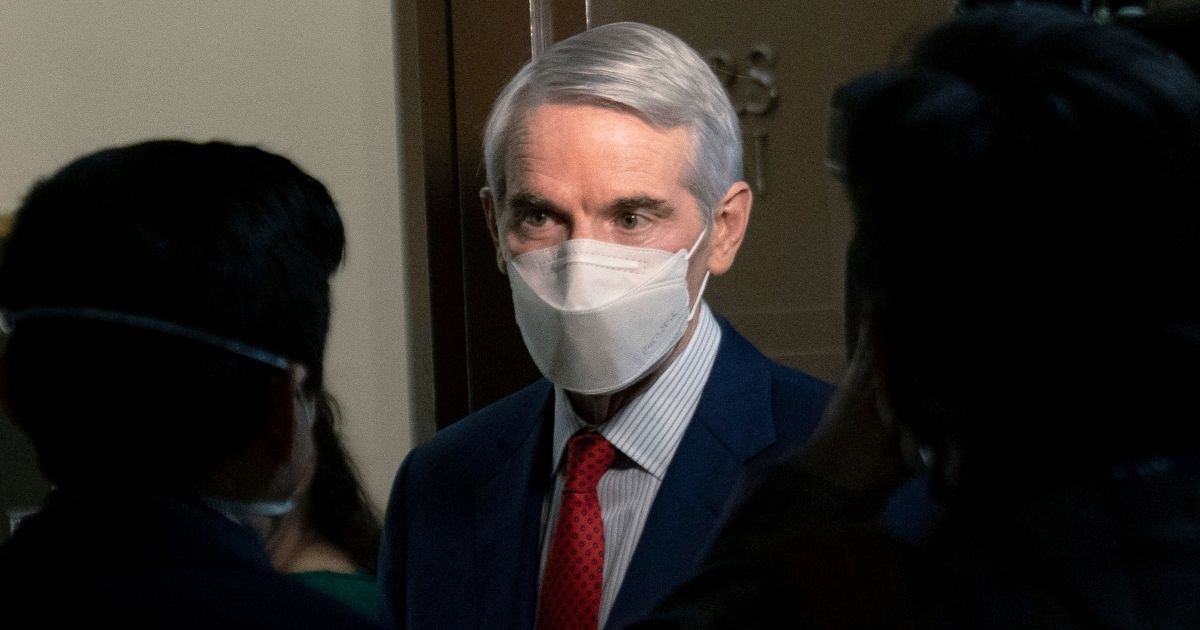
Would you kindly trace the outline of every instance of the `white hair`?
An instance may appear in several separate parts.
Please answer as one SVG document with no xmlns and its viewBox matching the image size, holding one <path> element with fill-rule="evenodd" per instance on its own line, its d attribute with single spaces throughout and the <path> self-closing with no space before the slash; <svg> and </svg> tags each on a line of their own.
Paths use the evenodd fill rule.
<svg viewBox="0 0 1200 630">
<path fill-rule="evenodd" d="M 685 167 L 682 182 L 702 208 L 705 221 L 710 221 L 718 203 L 730 186 L 742 178 L 742 146 L 739 122 L 725 90 L 702 57 L 679 38 L 659 28 L 631 22 L 602 25 L 559 42 L 531 61 L 507 84 L 495 102 L 484 129 L 484 155 L 488 184 L 498 205 L 506 202 L 506 157 L 515 135 L 520 133 L 526 117 L 540 105 L 576 103 L 610 108 L 635 114 L 653 126 L 666 129 L 684 126 L 690 132 L 692 153 Z"/>
</svg>

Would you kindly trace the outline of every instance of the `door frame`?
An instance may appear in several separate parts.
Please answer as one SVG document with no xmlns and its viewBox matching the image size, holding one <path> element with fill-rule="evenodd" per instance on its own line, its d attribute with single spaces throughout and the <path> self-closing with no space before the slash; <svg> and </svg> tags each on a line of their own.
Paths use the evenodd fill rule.
<svg viewBox="0 0 1200 630">
<path fill-rule="evenodd" d="M 437 430 L 531 382 L 539 375 L 526 351 L 514 319 L 509 284 L 497 268 L 491 239 L 482 215 L 478 194 L 485 182 L 480 134 L 494 97 L 525 62 L 548 45 L 594 25 L 611 21 L 616 11 L 616 0 L 415 0 L 416 64 L 424 195 L 434 418 Z"/>
</svg>

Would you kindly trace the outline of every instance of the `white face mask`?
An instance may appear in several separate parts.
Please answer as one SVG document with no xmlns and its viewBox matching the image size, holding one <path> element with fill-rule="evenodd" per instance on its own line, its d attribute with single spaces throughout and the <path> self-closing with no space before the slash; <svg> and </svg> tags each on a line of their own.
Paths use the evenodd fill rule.
<svg viewBox="0 0 1200 630">
<path fill-rule="evenodd" d="M 695 313 L 708 278 L 707 271 L 693 306 L 689 306 L 687 280 L 688 260 L 708 230 L 704 230 L 690 250 L 666 251 L 580 239 L 517 256 L 507 263 L 517 322 L 529 353 L 544 376 L 566 390 L 591 395 L 612 393 L 627 387 L 656 368 L 681 339 Z"/>
</svg>

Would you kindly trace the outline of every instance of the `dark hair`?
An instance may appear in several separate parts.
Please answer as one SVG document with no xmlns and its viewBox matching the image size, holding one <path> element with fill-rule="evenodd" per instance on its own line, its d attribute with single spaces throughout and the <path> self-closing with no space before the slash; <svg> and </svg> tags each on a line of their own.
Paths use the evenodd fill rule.
<svg viewBox="0 0 1200 630">
<path fill-rule="evenodd" d="M 902 421 L 937 452 L 951 435 L 965 450 L 974 479 L 1023 483 L 1085 472 L 1121 459 L 1197 445 L 1194 389 L 1200 375 L 1200 241 L 1196 209 L 1200 203 L 1200 85 L 1185 65 L 1129 31 L 1097 24 L 1078 14 L 1047 8 L 1019 7 L 1005 10 L 979 10 L 938 28 L 920 43 L 908 67 L 862 78 L 842 88 L 834 98 L 846 135 L 834 144 L 843 155 L 845 181 L 855 213 L 854 275 L 847 284 L 880 320 L 894 399 Z"/>
<path fill-rule="evenodd" d="M 376 572 L 381 527 L 379 519 L 372 508 L 351 457 L 343 445 L 338 432 L 338 407 L 332 395 L 325 393 L 318 400 L 314 429 L 314 438 L 317 460 L 314 475 L 308 490 L 306 516 L 308 523 L 321 538 L 344 551 L 355 563 L 371 574 Z"/>
<path fill-rule="evenodd" d="M 162 140 L 103 150 L 75 161 L 32 188 L 19 210 L 0 262 L 0 307 L 11 313 L 38 308 L 91 308 L 159 319 L 263 349 L 308 367 L 307 391 L 319 392 L 330 309 L 329 279 L 344 255 L 343 226 L 326 188 L 287 159 L 250 146 Z M 41 317 L 18 321 L 11 333 L 3 362 L 12 417 L 30 435 L 46 477 L 58 485 L 115 482 L 177 492 L 202 478 L 221 460 L 240 449 L 265 416 L 268 384 L 283 372 L 212 345 L 127 324 L 68 317 Z"/>
</svg>

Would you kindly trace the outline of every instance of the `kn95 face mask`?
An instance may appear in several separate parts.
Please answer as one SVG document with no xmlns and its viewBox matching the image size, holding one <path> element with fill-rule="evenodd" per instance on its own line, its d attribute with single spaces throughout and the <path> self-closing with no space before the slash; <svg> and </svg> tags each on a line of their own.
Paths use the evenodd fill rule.
<svg viewBox="0 0 1200 630">
<path fill-rule="evenodd" d="M 612 393 L 627 387 L 654 369 L 679 341 L 695 313 L 708 278 L 707 272 L 693 306 L 689 304 L 687 281 L 688 260 L 708 231 L 703 231 L 691 249 L 672 252 L 583 239 L 577 239 L 515 257 L 507 263 L 517 321 L 528 351 L 544 377 L 568 391 L 591 395 Z"/>
</svg>

